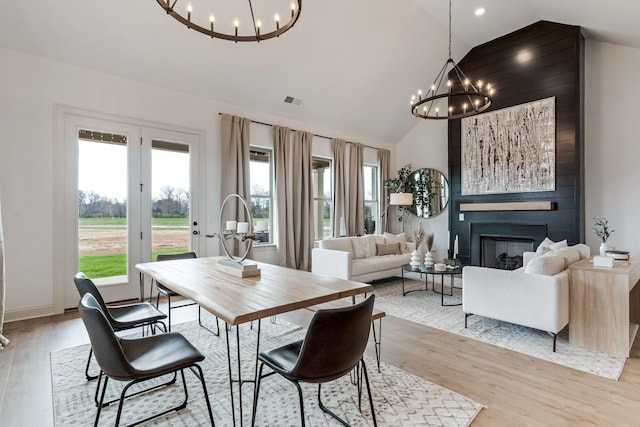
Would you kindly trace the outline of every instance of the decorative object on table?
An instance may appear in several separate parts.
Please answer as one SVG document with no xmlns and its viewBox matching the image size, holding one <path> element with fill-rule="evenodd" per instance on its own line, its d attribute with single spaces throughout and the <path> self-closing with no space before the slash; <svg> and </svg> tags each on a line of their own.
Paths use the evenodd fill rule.
<svg viewBox="0 0 640 427">
<path fill-rule="evenodd" d="M 204 7 L 198 10 L 189 2 L 179 10 L 175 9 L 176 0 L 157 0 L 158 4 L 173 18 L 187 27 L 212 38 L 222 39 L 236 42 L 258 42 L 279 36 L 291 29 L 299 18 L 301 13 L 301 0 L 292 1 L 290 11 L 290 19 L 282 25 L 276 2 L 272 2 L 273 10 L 256 8 L 251 1 L 244 2 L 225 2 L 237 7 L 229 11 L 224 10 L 228 5 L 216 11 L 209 9 L 202 3 L 196 3 Z M 274 16 L 274 20 L 268 29 L 259 18 L 262 16 Z M 249 28 L 245 33 L 240 32 L 241 22 L 243 23 L 242 28 Z M 265 2 L 255 2 L 259 4 L 264 6 Z M 235 18 L 232 22 L 231 17 Z"/>
<path fill-rule="evenodd" d="M 434 237 L 434 233 L 428 233 L 426 236 L 425 240 L 425 244 L 427 252 L 426 251 L 424 263 L 426 267 L 432 267 L 434 264 L 433 259 L 433 255 L 431 251 L 433 246 Z"/>
<path fill-rule="evenodd" d="M 449 269 L 454 269 L 459 267 L 460 265 L 459 261 L 456 259 L 447 258 L 442 261 L 442 263 Z"/>
<path fill-rule="evenodd" d="M 435 263 L 433 266 L 434 270 L 439 271 L 445 271 L 447 267 L 446 264 L 442 263 Z"/>
<path fill-rule="evenodd" d="M 216 235 L 221 239 L 223 249 L 228 258 L 219 260 L 217 266 L 219 270 L 240 277 L 260 276 L 260 270 L 256 263 L 245 261 L 254 240 L 258 240 L 260 237 L 253 233 L 253 223 L 250 210 L 244 198 L 239 195 L 234 193 L 227 196 L 221 205 L 219 219 L 219 229 L 224 231 Z M 237 198 L 241 202 L 244 207 L 247 221 L 226 220 L 225 227 L 223 227 L 223 213 L 226 204 L 233 198 Z M 229 252 L 226 243 L 230 241 L 237 241 L 245 243 L 245 253 L 240 257 L 234 256 Z"/>
<path fill-rule="evenodd" d="M 416 269 L 422 264 L 420 252 L 416 249 L 412 251 L 410 264 L 412 268 Z"/>
<path fill-rule="evenodd" d="M 603 256 L 598 255 L 594 256 L 592 261 L 594 267 L 608 267 L 610 268 L 614 266 L 614 258 L 607 256 Z"/>
<path fill-rule="evenodd" d="M 459 246 L 458 245 L 458 235 L 455 236 L 453 251 L 453 259 L 457 259 L 458 255 Z"/>
<path fill-rule="evenodd" d="M 449 57 L 428 90 L 424 92 L 420 89 L 411 98 L 411 113 L 418 118 L 438 120 L 447 119 L 457 119 L 477 114 L 490 107 L 494 90 L 489 83 L 483 83 L 482 81 L 472 82 L 452 58 L 451 39 L 451 8 L 451 0 L 449 0 Z"/>
<path fill-rule="evenodd" d="M 418 226 L 414 228 L 413 233 L 413 241 L 416 249 L 420 249 L 424 242 L 425 238 L 426 237 L 424 228 L 422 222 L 418 222 Z"/>
<path fill-rule="evenodd" d="M 489 112 L 473 118 L 461 120 L 461 195 L 497 194 L 550 191 L 555 190 L 556 156 L 555 152 L 556 144 L 555 97 L 548 98 Z M 487 156 L 487 150 L 501 154 Z M 494 132 L 497 126 L 502 131 Z M 516 145 L 513 141 L 520 141 Z"/>
<path fill-rule="evenodd" d="M 605 256 L 612 258 L 615 260 L 624 261 L 628 261 L 629 259 L 629 251 L 625 251 L 609 249 L 605 251 Z"/>
<path fill-rule="evenodd" d="M 603 217 L 594 218 L 593 230 L 597 236 L 601 239 L 600 252 L 600 256 L 605 256 L 606 251 L 614 248 L 609 245 L 608 240 L 611 235 L 615 230 L 610 228 L 607 219 Z"/>
</svg>

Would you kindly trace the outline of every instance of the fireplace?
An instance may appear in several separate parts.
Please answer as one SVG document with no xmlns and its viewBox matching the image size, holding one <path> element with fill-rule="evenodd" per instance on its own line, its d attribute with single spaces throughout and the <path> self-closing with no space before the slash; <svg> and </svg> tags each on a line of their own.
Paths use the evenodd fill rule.
<svg viewBox="0 0 640 427">
<path fill-rule="evenodd" d="M 522 239 L 502 236 L 498 237 L 481 236 L 480 266 L 508 270 L 514 270 L 524 265 L 522 254 L 526 251 L 531 251 L 533 248 L 533 239 Z"/>
<path fill-rule="evenodd" d="M 547 224 L 539 224 L 497 223 L 489 222 L 475 222 L 470 224 L 470 251 L 471 265 L 512 270 L 522 266 L 522 252 L 530 251 L 540 244 L 547 234 Z"/>
</svg>

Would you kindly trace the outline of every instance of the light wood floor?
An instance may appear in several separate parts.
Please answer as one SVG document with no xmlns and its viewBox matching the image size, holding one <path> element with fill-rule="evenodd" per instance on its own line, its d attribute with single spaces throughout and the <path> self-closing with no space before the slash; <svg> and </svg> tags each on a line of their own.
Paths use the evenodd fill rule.
<svg viewBox="0 0 640 427">
<path fill-rule="evenodd" d="M 640 347 L 637 340 L 619 382 L 609 380 L 414 323 L 388 316 L 383 321 L 383 360 L 440 385 L 458 392 L 486 406 L 473 423 L 473 427 L 492 426 L 640 426 Z M 12 341 L 7 349 L 0 351 L 0 426 L 53 426 L 49 354 L 53 351 L 89 342 L 84 327 L 76 312 L 70 312 L 63 315 L 5 324 L 4 333 Z M 173 312 L 175 321 L 196 320 L 198 311 L 188 308 Z M 309 315 L 303 311 L 288 315 L 289 320 L 302 321 Z"/>
</svg>

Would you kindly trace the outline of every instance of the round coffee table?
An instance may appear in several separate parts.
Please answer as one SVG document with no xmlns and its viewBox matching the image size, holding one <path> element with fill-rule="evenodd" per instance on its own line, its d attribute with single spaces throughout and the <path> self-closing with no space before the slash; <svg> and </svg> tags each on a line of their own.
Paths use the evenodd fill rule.
<svg viewBox="0 0 640 427">
<path fill-rule="evenodd" d="M 463 266 L 458 264 L 455 268 L 447 268 L 444 270 L 437 270 L 433 267 L 426 267 L 423 263 L 418 266 L 413 266 L 409 264 L 405 264 L 401 266 L 402 278 L 402 290 L 403 296 L 409 293 L 419 291 L 428 291 L 428 275 L 431 274 L 433 283 L 432 290 L 441 295 L 441 306 L 457 306 L 463 303 L 444 304 L 444 295 L 453 296 L 454 289 L 462 289 L 454 286 L 454 278 L 456 274 L 461 274 Z M 407 272 L 417 272 L 425 275 L 425 288 L 405 290 L 404 275 L 405 270 Z M 450 276 L 450 293 L 445 295 L 444 291 L 444 276 Z M 441 284 L 440 291 L 437 291 L 435 286 L 436 282 L 435 276 L 437 275 L 441 276 Z"/>
</svg>

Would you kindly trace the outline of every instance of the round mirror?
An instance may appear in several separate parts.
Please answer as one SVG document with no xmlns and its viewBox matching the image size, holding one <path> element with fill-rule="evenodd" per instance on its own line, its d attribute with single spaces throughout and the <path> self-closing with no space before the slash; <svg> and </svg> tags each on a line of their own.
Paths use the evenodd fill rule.
<svg viewBox="0 0 640 427">
<path fill-rule="evenodd" d="M 449 193 L 448 182 L 444 175 L 435 169 L 427 168 L 423 168 L 413 172 L 409 179 L 412 189 L 414 201 L 412 206 L 408 207 L 409 211 L 415 215 L 422 218 L 429 218 L 437 215 L 444 210 L 447 205 L 449 198 Z"/>
</svg>

